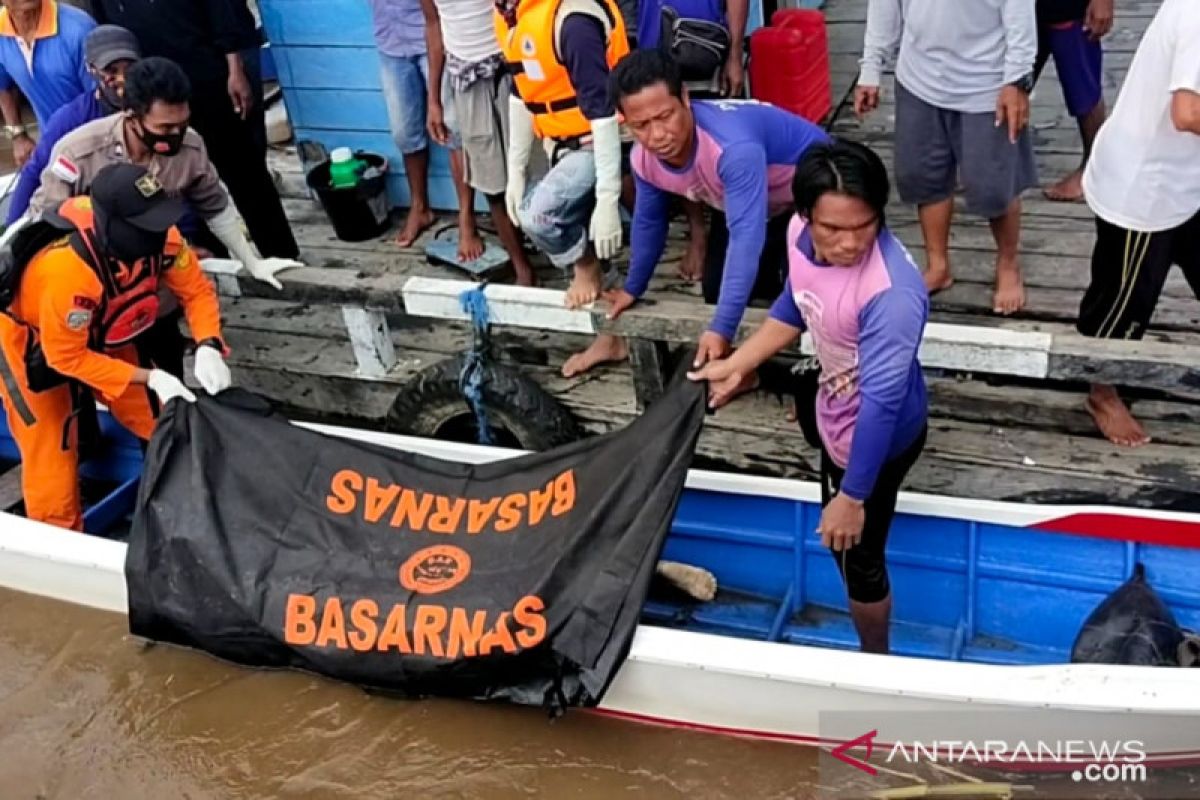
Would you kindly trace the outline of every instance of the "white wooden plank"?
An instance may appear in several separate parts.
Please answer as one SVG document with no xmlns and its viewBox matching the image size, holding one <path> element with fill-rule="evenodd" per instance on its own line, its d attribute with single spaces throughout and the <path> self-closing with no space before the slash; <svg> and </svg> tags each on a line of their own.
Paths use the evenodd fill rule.
<svg viewBox="0 0 1200 800">
<path fill-rule="evenodd" d="M 1048 370 L 1052 333 L 936 323 L 927 326 L 920 353 L 924 366 L 963 371 L 1045 378 Z M 492 322 L 496 324 L 574 333 L 595 333 L 592 317 L 588 310 L 569 311 L 563 307 L 563 291 L 497 285 L 486 288 Z M 459 295 L 474 285 L 463 281 L 414 277 L 405 282 L 403 293 L 407 312 L 414 315 L 466 321 L 467 315 L 461 310 Z M 813 350 L 810 338 L 806 335 L 801 345 L 803 353 L 812 355 Z"/>
<path fill-rule="evenodd" d="M 494 284 L 485 287 L 492 323 L 496 324 L 572 333 L 593 334 L 595 330 L 589 306 L 575 311 L 564 307 L 564 291 Z M 474 283 L 444 279 L 412 277 L 405 282 L 403 290 L 404 303 L 407 313 L 420 316 L 469 322 L 469 317 L 461 308 L 460 297 L 463 292 L 476 287 Z"/>
</svg>

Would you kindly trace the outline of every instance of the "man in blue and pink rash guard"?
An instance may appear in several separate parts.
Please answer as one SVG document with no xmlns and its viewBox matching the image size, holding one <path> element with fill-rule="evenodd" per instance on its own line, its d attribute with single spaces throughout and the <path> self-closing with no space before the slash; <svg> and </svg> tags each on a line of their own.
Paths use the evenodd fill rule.
<svg viewBox="0 0 1200 800">
<path fill-rule="evenodd" d="M 610 83 L 628 129 L 637 140 L 630 159 L 636 182 L 636 198 L 630 237 L 631 259 L 625 287 L 612 298 L 611 318 L 615 318 L 644 294 L 665 247 L 673 195 L 700 201 L 714 209 L 703 280 L 704 301 L 718 307 L 700 340 L 696 365 L 727 354 L 750 299 L 772 299 L 778 295 L 786 266 L 786 229 L 791 210 L 791 181 L 797 159 L 812 145 L 828 141 L 820 127 L 781 109 L 752 101 L 690 101 L 675 63 L 659 50 L 631 52 L 615 69 Z M 605 356 L 594 363 L 623 356 L 623 343 L 603 335 L 579 359 L 593 352 Z"/>
<path fill-rule="evenodd" d="M 798 399 L 798 413 L 807 438 L 820 447 L 823 509 L 818 532 L 832 551 L 846 585 L 851 613 L 864 651 L 887 652 L 891 597 L 884 550 L 901 483 L 924 447 L 927 413 L 926 390 L 917 354 L 930 306 L 921 274 L 905 249 L 883 224 L 889 189 L 887 172 L 877 155 L 862 145 L 840 141 L 811 149 L 798 164 L 794 181 L 795 209 L 788 231 L 789 278 L 764 325 L 729 358 L 713 362 L 691 377 L 710 382 L 713 405 L 719 405 L 735 392 L 745 376 L 808 330 L 821 368 L 806 403 Z"/>
</svg>

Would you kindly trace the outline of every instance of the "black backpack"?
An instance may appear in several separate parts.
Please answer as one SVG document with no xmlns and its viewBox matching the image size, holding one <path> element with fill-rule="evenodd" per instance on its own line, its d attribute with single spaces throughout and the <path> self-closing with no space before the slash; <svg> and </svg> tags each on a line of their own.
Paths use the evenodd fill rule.
<svg viewBox="0 0 1200 800">
<path fill-rule="evenodd" d="M 68 221 L 55 214 L 46 214 L 22 227 L 0 250 L 0 310 L 6 311 L 10 308 L 19 287 L 21 278 L 27 265 L 37 254 L 50 245 L 70 234 L 74 228 Z"/>
</svg>

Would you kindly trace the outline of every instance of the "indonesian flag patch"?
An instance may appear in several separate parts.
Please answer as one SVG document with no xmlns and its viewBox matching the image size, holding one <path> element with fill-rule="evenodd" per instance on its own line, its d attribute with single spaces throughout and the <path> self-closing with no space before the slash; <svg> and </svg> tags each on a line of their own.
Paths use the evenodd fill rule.
<svg viewBox="0 0 1200 800">
<path fill-rule="evenodd" d="M 52 173 L 62 180 L 73 185 L 78 181 L 80 173 L 78 168 L 70 159 L 61 155 L 56 157 L 51 167 Z"/>
</svg>

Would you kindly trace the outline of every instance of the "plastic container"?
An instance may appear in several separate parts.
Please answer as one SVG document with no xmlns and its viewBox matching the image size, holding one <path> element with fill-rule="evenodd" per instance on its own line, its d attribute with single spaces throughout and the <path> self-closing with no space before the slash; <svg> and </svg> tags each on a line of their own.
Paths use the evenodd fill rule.
<svg viewBox="0 0 1200 800">
<path fill-rule="evenodd" d="M 330 182 L 333 189 L 344 189 L 354 187 L 367 167 L 367 163 L 363 160 L 356 157 L 348 147 L 341 147 L 333 150 L 330 156 Z"/>
<path fill-rule="evenodd" d="M 332 183 L 331 169 L 334 165 L 333 158 L 313 166 L 306 176 L 306 184 L 316 195 L 332 225 L 336 236 L 343 241 L 365 241 L 382 235 L 388 228 L 390 211 L 387 193 L 387 160 L 384 156 L 364 151 L 357 151 L 352 154 L 351 162 L 362 162 L 364 169 L 355 175 L 355 184 L 344 188 L 335 188 Z"/>
<path fill-rule="evenodd" d="M 751 36 L 750 59 L 750 83 L 754 98 L 782 107 L 817 124 L 832 111 L 832 97 L 827 35 L 823 13 L 810 9 L 784 9 L 772 15 L 770 27 L 759 28 Z"/>
</svg>

